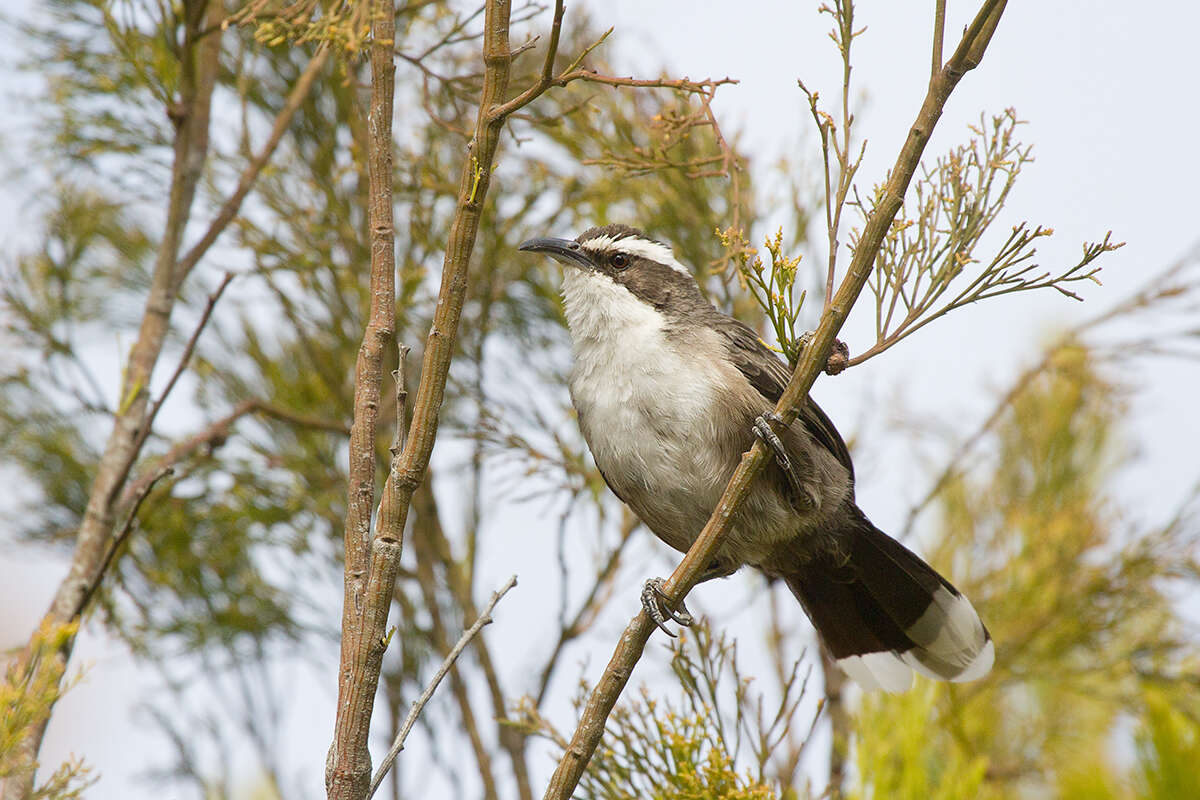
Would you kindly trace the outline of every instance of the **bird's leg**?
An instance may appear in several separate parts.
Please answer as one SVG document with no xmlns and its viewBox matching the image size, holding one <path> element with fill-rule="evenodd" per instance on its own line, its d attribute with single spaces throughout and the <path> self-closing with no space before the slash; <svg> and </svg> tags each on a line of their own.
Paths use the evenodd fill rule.
<svg viewBox="0 0 1200 800">
<path fill-rule="evenodd" d="M 664 578 L 651 578 L 646 581 L 641 592 L 641 600 L 643 608 L 659 628 L 674 639 L 676 635 L 664 624 L 669 618 L 684 627 L 694 625 L 695 619 L 681 599 L 672 609 L 668 604 L 669 599 L 664 590 Z M 697 584 L 716 578 L 726 576 L 737 570 L 731 569 L 719 562 L 713 562 L 697 580 Z"/>
<path fill-rule="evenodd" d="M 666 620 L 670 619 L 685 627 L 694 624 L 694 617 L 688 610 L 682 600 L 677 604 L 677 608 L 673 609 L 667 605 L 667 598 L 663 588 L 664 580 L 656 577 L 648 579 L 643 586 L 641 593 L 641 599 L 642 607 L 651 618 L 659 629 L 673 638 L 677 635 L 666 626 Z"/>
<path fill-rule="evenodd" d="M 786 476 L 796 499 L 811 509 L 818 508 L 820 501 L 820 497 L 813 487 L 805 483 L 797 466 L 787 452 L 782 441 L 771 426 L 771 422 L 783 426 L 783 419 L 773 411 L 768 411 L 755 419 L 752 427 L 754 432 L 773 453 L 775 460 Z"/>
</svg>

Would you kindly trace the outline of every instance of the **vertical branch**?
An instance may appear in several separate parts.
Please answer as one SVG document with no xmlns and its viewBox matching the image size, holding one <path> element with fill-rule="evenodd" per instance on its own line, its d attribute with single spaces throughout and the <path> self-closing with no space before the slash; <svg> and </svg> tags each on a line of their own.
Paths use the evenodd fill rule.
<svg viewBox="0 0 1200 800">
<path fill-rule="evenodd" d="M 946 0 L 936 0 L 934 20 L 934 28 L 932 46 L 932 62 L 930 78 L 931 86 L 942 68 L 946 4 Z"/>
<path fill-rule="evenodd" d="M 836 665 L 835 660 L 825 647 L 820 645 L 820 655 L 823 675 L 825 703 L 824 712 L 830 721 L 831 733 L 831 742 L 829 754 L 829 781 L 825 796 L 833 800 L 841 800 L 844 796 L 844 787 L 850 743 L 851 723 L 843 695 L 847 681 L 845 675 Z"/>
<path fill-rule="evenodd" d="M 845 278 L 824 313 L 774 411 L 789 425 L 794 420 L 815 379 L 825 367 L 836 336 L 867 281 L 886 232 L 894 220 L 930 136 L 953 89 L 967 71 L 977 65 L 998 22 L 1004 0 L 986 0 L 947 64 L 932 84 L 886 183 L 884 194 L 867 221 Z M 576 730 L 553 775 L 544 797 L 548 800 L 566 800 L 572 795 L 602 736 L 607 719 L 655 627 L 647 614 L 641 610 L 623 632 L 608 666 L 589 697 Z M 766 462 L 766 448 L 758 441 L 744 456 L 701 534 L 663 586 L 668 604 L 675 605 L 687 595 L 711 560 L 734 515 L 749 493 L 751 484 Z"/>
<path fill-rule="evenodd" d="M 510 0 L 494 0 L 486 4 L 483 44 L 484 76 L 474 135 L 461 177 L 455 214 L 450 226 L 437 303 L 427 339 L 409 432 L 403 451 L 394 458 L 382 494 L 373 539 L 370 534 L 371 481 L 365 480 L 367 467 L 352 460 L 352 469 L 360 469 L 359 481 L 351 486 L 351 502 L 356 504 L 346 526 L 346 579 L 342 656 L 339 678 L 338 720 L 326 767 L 326 785 L 329 798 L 363 799 L 370 786 L 370 758 L 367 743 L 372 706 L 386 643 L 386 624 L 401 552 L 401 536 L 415 489 L 424 480 L 437 433 L 439 415 L 467 286 L 467 276 L 505 114 L 495 112 L 505 100 L 510 70 L 509 30 L 511 6 Z M 387 119 L 390 123 L 393 25 L 388 8 L 388 21 L 377 18 L 372 52 L 373 94 L 382 88 L 376 80 L 387 73 Z M 373 392 L 362 397 L 363 428 L 353 442 L 369 445 L 374 436 L 373 423 L 368 432 L 365 420 L 373 419 L 379 396 L 377 368 Z M 387 255 L 391 257 L 391 224 L 388 216 L 387 230 L 372 216 L 372 233 L 387 234 Z M 386 121 L 373 112 L 372 139 Z M 367 334 L 363 348 L 382 346 Z M 390 181 L 390 148 L 387 157 L 386 181 Z M 389 293 L 387 314 L 394 313 Z M 372 289 L 373 308 L 379 297 Z M 373 239 L 373 259 L 379 249 Z"/>
<path fill-rule="evenodd" d="M 381 394 L 383 349 L 394 337 L 395 281 L 392 183 L 393 177 L 392 138 L 395 14 L 391 0 L 373 0 L 371 10 L 371 95 L 368 116 L 368 210 L 370 245 L 370 310 L 355 368 L 354 419 L 350 435 L 347 513 L 344 534 L 344 591 L 338 701 L 334 738 L 327 760 L 326 785 L 329 798 L 365 798 L 371 772 L 368 736 L 384 643 L 381 633 L 370 639 L 375 626 L 363 624 L 367 616 L 383 617 L 384 626 L 391 595 L 390 583 L 381 598 L 378 585 L 371 585 L 369 568 L 375 554 L 371 534 L 371 517 L 374 500 L 376 426 Z M 379 548 L 395 551 L 382 556 L 398 560 L 402 541 L 396 528 L 379 519 Z"/>
</svg>

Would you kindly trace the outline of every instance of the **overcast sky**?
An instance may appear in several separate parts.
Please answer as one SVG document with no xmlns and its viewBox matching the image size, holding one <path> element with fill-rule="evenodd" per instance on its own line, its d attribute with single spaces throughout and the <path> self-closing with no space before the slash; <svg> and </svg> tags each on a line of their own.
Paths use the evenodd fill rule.
<svg viewBox="0 0 1200 800">
<path fill-rule="evenodd" d="M 1077 260 L 1081 241 L 1100 239 L 1109 229 L 1128 246 L 1103 260 L 1103 287 L 1084 285 L 1082 305 L 1050 292 L 1040 297 L 993 301 L 940 322 L 866 367 L 818 383 L 814 395 L 846 431 L 854 431 L 867 399 L 887 398 L 936 419 L 978 420 L 992 401 L 990 393 L 1036 356 L 1037 348 L 1057 329 L 1102 309 L 1200 241 L 1196 188 L 1200 183 L 1200 162 L 1194 151 L 1200 125 L 1196 33 L 1200 28 L 1200 6 L 1190 2 L 1147 4 L 1095 0 L 1091 2 L 1011 2 L 981 69 L 968 74 L 953 96 L 928 151 L 934 155 L 961 141 L 978 114 L 1013 107 L 1029 123 L 1022 132 L 1036 154 L 1009 201 L 1005 225 L 1025 220 L 1055 228 L 1056 236 L 1039 248 L 1042 264 L 1054 268 Z M 825 35 L 829 20 L 816 14 L 814 4 L 619 1 L 588 4 L 599 26 L 616 26 L 606 57 L 626 74 L 667 71 L 696 78 L 731 76 L 742 83 L 721 90 L 715 107 L 727 132 L 738 131 L 763 171 L 783 152 L 813 141 L 797 76 L 832 102 L 839 85 L 836 57 Z M 157 750 L 132 710 L 142 680 L 122 647 L 107 640 L 93 627 L 82 635 L 72 666 L 91 665 L 83 681 L 61 705 L 42 756 L 51 765 L 73 751 L 85 756 L 102 777 L 90 798 L 159 798 L 160 793 L 133 778 Z M 870 141 L 860 180 L 864 188 L 879 181 L 894 160 L 924 93 L 928 75 L 931 2 L 860 2 L 858 18 L 869 30 L 856 42 L 855 79 L 864 99 L 857 130 Z M 1194 407 L 1200 373 L 1194 363 L 1150 361 L 1125 379 L 1138 388 L 1127 433 L 1141 453 L 1137 468 L 1126 472 L 1118 498 L 1147 509 L 1175 502 L 1198 477 L 1194 450 L 1200 431 Z M 66 567 L 55 559 L 5 547 L 0 579 L 0 647 L 22 642 Z M 881 434 L 888 420 L 877 418 L 860 428 L 859 498 L 876 523 L 886 530 L 927 487 L 894 467 L 901 457 Z M 333 678 L 296 670 L 313 750 L 296 758 L 322 760 L 331 726 Z M 516 595 L 534 582 L 525 553 L 512 549 L 493 558 L 480 586 L 498 584 L 513 571 L 523 578 Z M 13 210 L 23 205 L 19 181 L 4 194 L 0 235 L 13 236 Z M 854 351 L 867 347 L 868 316 L 858 314 L 842 336 Z M 489 635 L 502 638 L 522 626 L 519 616 L 503 606 Z M 965 20 L 964 2 L 951 5 L 947 52 Z M 611 637 L 600 644 L 592 661 L 593 678 L 611 648 Z M 616 631 L 628 615 L 623 606 L 613 625 Z M 504 191 L 502 167 L 494 191 Z"/>
</svg>

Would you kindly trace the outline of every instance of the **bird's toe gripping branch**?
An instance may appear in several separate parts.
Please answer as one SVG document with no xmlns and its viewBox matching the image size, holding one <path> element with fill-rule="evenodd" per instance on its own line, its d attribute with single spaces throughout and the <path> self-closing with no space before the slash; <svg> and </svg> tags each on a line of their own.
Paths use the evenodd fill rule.
<svg viewBox="0 0 1200 800">
<path fill-rule="evenodd" d="M 641 592 L 641 600 L 643 608 L 659 628 L 668 635 L 674 638 L 676 634 L 669 629 L 665 623 L 668 618 L 683 626 L 688 627 L 695 623 L 695 619 L 682 600 L 678 602 L 677 607 L 673 609 L 668 605 L 669 600 L 663 589 L 664 583 L 663 578 L 651 578 L 646 581 Z"/>
<path fill-rule="evenodd" d="M 773 411 L 768 411 L 756 418 L 752 426 L 754 433 L 761 438 L 773 455 L 776 462 L 786 475 L 794 496 L 802 506 L 816 508 L 819 504 L 819 496 L 812 487 L 804 482 L 797 466 L 787 452 L 785 446 L 772 427 L 772 423 L 783 426 L 783 419 Z"/>
</svg>

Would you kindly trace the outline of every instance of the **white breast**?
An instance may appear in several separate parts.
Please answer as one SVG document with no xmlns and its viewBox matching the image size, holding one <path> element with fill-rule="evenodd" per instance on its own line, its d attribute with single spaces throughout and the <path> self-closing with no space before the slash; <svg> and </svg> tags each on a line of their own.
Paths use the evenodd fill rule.
<svg viewBox="0 0 1200 800">
<path fill-rule="evenodd" d="M 576 361 L 570 377 L 570 391 L 594 459 L 610 480 L 635 480 L 650 491 L 677 488 L 681 467 L 711 449 L 695 445 L 712 440 L 713 367 L 700 353 L 689 352 L 667 340 L 663 327 L 665 317 L 635 297 L 629 290 L 602 274 L 566 269 L 563 284 L 564 305 L 575 348 Z M 704 472 L 720 472 L 715 465 Z"/>
</svg>

